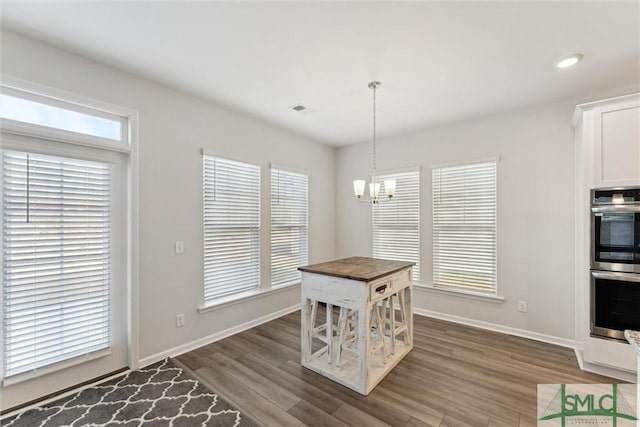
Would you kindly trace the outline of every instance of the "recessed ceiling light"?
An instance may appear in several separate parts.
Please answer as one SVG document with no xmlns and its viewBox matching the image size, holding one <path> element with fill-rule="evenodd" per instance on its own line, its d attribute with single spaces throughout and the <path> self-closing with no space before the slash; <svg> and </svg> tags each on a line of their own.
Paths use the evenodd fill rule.
<svg viewBox="0 0 640 427">
<path fill-rule="evenodd" d="M 299 104 L 292 107 L 291 108 L 296 111 L 300 112 L 308 108 L 300 104 Z"/>
<path fill-rule="evenodd" d="M 567 68 L 572 66 L 576 64 L 583 56 L 582 54 L 574 54 L 560 60 L 557 64 L 556 63 L 557 68 Z"/>
</svg>

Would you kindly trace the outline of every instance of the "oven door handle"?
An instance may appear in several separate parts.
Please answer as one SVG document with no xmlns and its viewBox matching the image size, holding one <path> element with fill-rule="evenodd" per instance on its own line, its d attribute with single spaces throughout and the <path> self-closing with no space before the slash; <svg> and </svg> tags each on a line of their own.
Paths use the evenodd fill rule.
<svg viewBox="0 0 640 427">
<path fill-rule="evenodd" d="M 599 279 L 635 282 L 640 283 L 640 274 L 629 273 L 615 272 L 592 271 L 591 274 L 594 278 Z"/>
<path fill-rule="evenodd" d="M 624 206 L 619 205 L 617 206 L 594 206 L 590 208 L 593 213 L 640 213 L 640 206 L 628 206 L 630 205 Z"/>
</svg>

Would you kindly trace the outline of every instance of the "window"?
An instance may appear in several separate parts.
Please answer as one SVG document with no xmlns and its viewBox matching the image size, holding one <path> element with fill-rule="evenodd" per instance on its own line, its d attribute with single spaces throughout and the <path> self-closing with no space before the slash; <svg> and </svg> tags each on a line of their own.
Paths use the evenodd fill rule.
<svg viewBox="0 0 640 427">
<path fill-rule="evenodd" d="M 110 347 L 111 225 L 111 164 L 3 150 L 2 154 L 3 206 L 3 266 L 4 376 L 8 377 L 104 349 Z"/>
<path fill-rule="evenodd" d="M 497 167 L 494 161 L 490 162 L 434 169 L 432 174 L 433 180 L 433 278 L 434 286 L 440 286 L 459 290 L 493 294 L 497 293 L 497 242 Z"/>
<path fill-rule="evenodd" d="M 307 175 L 271 168 L 271 286 L 283 285 L 299 281 L 301 277 L 298 267 L 307 264 L 308 256 L 308 181 Z"/>
<path fill-rule="evenodd" d="M 420 243 L 419 238 L 420 210 L 419 186 L 420 170 L 415 170 L 398 173 L 380 175 L 379 178 L 382 183 L 380 194 L 385 194 L 384 180 L 396 179 L 396 191 L 394 196 L 391 200 L 372 205 L 373 246 L 373 257 L 377 258 L 408 261 L 417 263 L 413 269 L 413 279 L 418 281 L 420 277 Z"/>
<path fill-rule="evenodd" d="M 128 143 L 128 118 L 104 111 L 67 102 L 48 97 L 14 89 L 3 86 L 0 96 L 0 117 L 3 121 L 2 126 L 5 131 L 18 131 L 23 134 L 26 125 L 27 133 L 32 135 L 63 136 L 71 142 L 82 140 L 97 142 L 106 142 L 111 145 L 115 142 Z"/>
<path fill-rule="evenodd" d="M 204 155 L 203 156 L 204 240 L 204 298 L 205 304 L 220 297 L 256 288 L 260 285 L 260 166 Z"/>
</svg>

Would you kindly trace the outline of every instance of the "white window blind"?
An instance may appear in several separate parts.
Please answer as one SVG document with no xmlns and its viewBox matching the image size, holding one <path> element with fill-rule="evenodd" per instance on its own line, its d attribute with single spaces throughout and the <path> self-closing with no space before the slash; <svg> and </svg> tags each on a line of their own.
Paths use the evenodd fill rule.
<svg viewBox="0 0 640 427">
<path fill-rule="evenodd" d="M 307 264 L 308 256 L 308 181 L 307 175 L 271 168 L 271 282 L 273 287 L 299 281 L 301 277 L 298 267 Z"/>
<path fill-rule="evenodd" d="M 3 204 L 3 266 L 4 376 L 8 377 L 110 347 L 110 289 L 111 283 L 110 250 L 111 228 L 110 214 L 111 184 L 111 166 L 107 164 L 4 150 L 2 154 Z"/>
<path fill-rule="evenodd" d="M 419 170 L 414 170 L 398 173 L 380 175 L 379 179 L 382 184 L 380 194 L 385 195 L 384 180 L 396 179 L 396 191 L 394 196 L 391 200 L 372 205 L 373 246 L 373 257 L 377 258 L 407 261 L 416 263 L 413 269 L 413 280 L 420 280 L 420 242 L 419 238 L 420 210 L 420 192 L 419 188 L 420 174 Z"/>
<path fill-rule="evenodd" d="M 258 287 L 260 283 L 260 166 L 209 156 L 203 154 L 204 242 L 204 301 L 208 302 L 220 297 Z"/>
<path fill-rule="evenodd" d="M 481 163 L 434 169 L 432 173 L 433 181 L 433 277 L 434 285 L 484 293 L 496 293 L 497 271 L 497 200 L 497 169 L 496 162 Z"/>
</svg>

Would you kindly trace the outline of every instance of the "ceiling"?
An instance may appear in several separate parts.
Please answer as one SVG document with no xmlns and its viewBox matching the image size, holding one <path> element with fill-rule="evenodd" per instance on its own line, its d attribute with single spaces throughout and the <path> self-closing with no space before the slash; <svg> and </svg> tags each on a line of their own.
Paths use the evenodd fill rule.
<svg viewBox="0 0 640 427">
<path fill-rule="evenodd" d="M 460 2 L 326 2 L 100 1 L 2 1 L 2 26 L 11 30 L 187 92 L 318 141 L 337 146 L 368 140 L 371 134 L 371 92 L 366 85 L 373 79 L 383 82 L 378 94 L 378 136 L 387 137 L 431 126 L 640 82 L 640 2 L 552 2 L 548 1 Z M 574 68 L 558 70 L 553 62 L 572 53 L 584 53 L 584 59 Z M 301 102 L 309 110 L 299 113 L 289 108 Z"/>
</svg>

